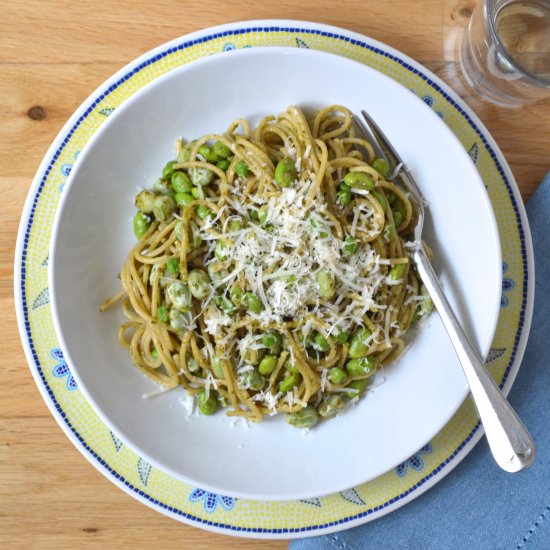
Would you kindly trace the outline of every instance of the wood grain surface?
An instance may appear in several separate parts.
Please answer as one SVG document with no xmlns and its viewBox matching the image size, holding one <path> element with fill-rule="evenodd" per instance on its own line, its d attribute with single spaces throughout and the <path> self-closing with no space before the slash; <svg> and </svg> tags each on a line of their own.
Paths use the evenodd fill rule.
<svg viewBox="0 0 550 550">
<path fill-rule="evenodd" d="M 260 0 L 188 1 L 105 0 L 69 2 L 58 0 L 3 0 L 0 26 L 0 240 L 0 330 L 2 345 L 0 376 L 0 546 L 7 549 L 16 548 L 132 547 L 141 548 L 285 548 L 287 542 L 238 539 L 216 535 L 176 522 L 140 504 L 109 482 L 83 458 L 57 425 L 38 392 L 28 368 L 17 331 L 13 299 L 13 255 L 19 219 L 31 181 L 46 150 L 68 117 L 95 88 L 121 67 L 149 49 L 174 38 L 205 27 L 238 20 L 265 18 L 305 19 L 345 27 L 383 41 L 418 60 L 449 83 L 478 114 L 505 153 L 524 197 L 528 198 L 550 167 L 550 101 L 516 110 L 498 109 L 472 96 L 457 75 L 454 58 L 455 40 L 468 20 L 476 0 L 392 0 L 356 0 L 338 3 L 328 0 L 286 0 L 278 2 Z"/>
</svg>

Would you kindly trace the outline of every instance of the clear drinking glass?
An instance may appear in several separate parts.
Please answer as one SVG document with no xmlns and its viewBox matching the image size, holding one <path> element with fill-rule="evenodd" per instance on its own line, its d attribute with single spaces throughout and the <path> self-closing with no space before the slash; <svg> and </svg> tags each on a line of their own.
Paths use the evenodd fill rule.
<svg viewBox="0 0 550 550">
<path fill-rule="evenodd" d="M 477 6 L 462 37 L 458 50 L 458 59 L 462 74 L 467 84 L 484 99 L 500 106 L 517 107 L 550 97 L 550 0 L 485 0 Z"/>
</svg>

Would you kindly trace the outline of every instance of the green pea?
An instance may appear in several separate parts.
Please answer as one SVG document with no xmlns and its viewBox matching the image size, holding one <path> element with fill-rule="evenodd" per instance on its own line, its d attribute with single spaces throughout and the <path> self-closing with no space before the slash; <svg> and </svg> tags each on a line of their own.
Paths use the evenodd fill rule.
<svg viewBox="0 0 550 550">
<path fill-rule="evenodd" d="M 332 418 L 338 414 L 344 408 L 346 401 L 342 395 L 327 395 L 323 400 L 318 407 L 318 412 L 321 417 L 326 418 Z"/>
<path fill-rule="evenodd" d="M 289 373 L 279 384 L 279 391 L 285 393 L 283 392 L 288 392 L 293 390 L 293 388 L 299 384 L 301 380 L 301 375 L 294 373 Z"/>
<path fill-rule="evenodd" d="M 231 149 L 226 145 L 222 142 L 218 140 L 214 143 L 213 147 L 213 151 L 218 157 L 222 158 L 226 158 L 230 156 L 231 154 Z"/>
<path fill-rule="evenodd" d="M 208 275 L 204 270 L 200 269 L 194 269 L 189 273 L 188 277 L 188 281 L 189 289 L 193 297 L 201 300 L 205 298 L 210 294 L 211 286 L 210 279 Z"/>
<path fill-rule="evenodd" d="M 169 272 L 175 274 L 179 273 L 180 269 L 180 265 L 179 258 L 175 257 L 171 257 L 167 262 L 167 268 Z"/>
<path fill-rule="evenodd" d="M 157 309 L 157 319 L 161 322 L 166 323 L 169 321 L 169 317 L 168 310 L 167 306 L 159 306 Z"/>
<path fill-rule="evenodd" d="M 343 369 L 336 367 L 329 369 L 328 378 L 330 382 L 334 384 L 339 385 L 343 384 L 347 377 L 346 373 Z"/>
<path fill-rule="evenodd" d="M 341 206 L 345 206 L 350 203 L 352 199 L 351 194 L 351 189 L 348 184 L 342 183 L 339 187 L 336 196 L 337 201 Z"/>
<path fill-rule="evenodd" d="M 202 389 L 199 393 L 198 402 L 198 407 L 200 412 L 204 415 L 210 416 L 216 412 L 218 406 L 217 397 L 217 392 L 210 389 L 207 393 L 206 389 Z"/>
<path fill-rule="evenodd" d="M 330 346 L 328 340 L 319 332 L 317 332 L 313 340 L 313 347 L 318 351 L 323 352 L 327 352 L 330 348 Z"/>
<path fill-rule="evenodd" d="M 233 303 L 234 303 L 236 307 L 241 307 L 243 303 L 243 297 L 244 293 L 239 287 L 235 287 L 231 289 L 230 294 L 230 298 Z"/>
<path fill-rule="evenodd" d="M 162 178 L 165 179 L 170 179 L 174 172 L 173 164 L 174 166 L 175 162 L 176 161 L 170 161 L 168 162 L 167 162 L 162 171 Z"/>
<path fill-rule="evenodd" d="M 207 145 L 203 144 L 199 149 L 198 153 L 208 162 L 212 163 L 216 163 L 219 159 L 215 152 Z"/>
<path fill-rule="evenodd" d="M 133 222 L 133 227 L 135 236 L 139 241 L 146 234 L 150 226 L 150 218 L 139 210 L 134 217 Z"/>
<path fill-rule="evenodd" d="M 399 280 L 403 278 L 407 269 L 407 264 L 405 263 L 401 263 L 403 264 L 397 264 L 395 265 L 390 269 L 389 276 L 390 279 L 395 281 Z"/>
<path fill-rule="evenodd" d="M 222 160 L 217 162 L 217 167 L 226 172 L 230 165 L 230 161 L 224 159 Z"/>
<path fill-rule="evenodd" d="M 358 189 L 370 191 L 374 189 L 374 182 L 371 176 L 364 172 L 348 172 L 344 178 L 344 182 L 352 188 Z"/>
<path fill-rule="evenodd" d="M 375 191 L 372 192 L 380 204 L 383 210 L 387 213 L 388 211 L 389 205 L 388 207 L 388 202 L 383 192 Z"/>
<path fill-rule="evenodd" d="M 224 379 L 224 375 L 223 366 L 222 362 L 220 358 L 216 356 L 212 356 L 211 362 L 212 370 L 217 379 Z"/>
<path fill-rule="evenodd" d="M 213 301 L 224 313 L 229 314 L 233 313 L 236 309 L 235 305 L 228 299 L 226 297 L 220 296 L 216 296 Z"/>
<path fill-rule="evenodd" d="M 193 187 L 191 191 L 191 195 L 194 199 L 199 200 L 205 199 L 205 195 L 204 191 L 202 187 Z"/>
<path fill-rule="evenodd" d="M 248 364 L 257 365 L 261 362 L 266 353 L 266 349 L 246 349 L 243 355 L 243 361 Z"/>
<path fill-rule="evenodd" d="M 372 168 L 373 168 L 382 175 L 383 178 L 387 179 L 387 178 L 389 174 L 389 166 L 388 162 L 384 159 L 380 158 L 375 158 L 371 164 Z"/>
<path fill-rule="evenodd" d="M 269 209 L 268 205 L 266 204 L 262 206 L 261 206 L 259 210 L 258 211 L 258 218 L 261 224 L 265 225 L 268 219 Z"/>
<path fill-rule="evenodd" d="M 316 280 L 318 287 L 319 291 L 319 295 L 324 298 L 331 298 L 335 295 L 336 291 L 334 278 L 330 271 L 326 269 L 321 269 L 316 275 Z"/>
<path fill-rule="evenodd" d="M 347 331 L 341 331 L 336 337 L 337 341 L 342 344 L 346 343 L 348 341 L 349 335 Z"/>
<path fill-rule="evenodd" d="M 191 194 L 187 193 L 176 193 L 175 197 L 174 197 L 176 204 L 176 205 L 184 207 L 195 200 Z"/>
<path fill-rule="evenodd" d="M 344 241 L 343 247 L 342 251 L 344 256 L 349 256 L 353 254 L 357 251 L 358 247 L 358 243 L 356 239 L 354 237 L 348 236 Z"/>
<path fill-rule="evenodd" d="M 249 169 L 245 162 L 241 160 L 236 163 L 235 167 L 235 171 L 239 176 L 243 177 L 247 177 L 249 173 Z"/>
<path fill-rule="evenodd" d="M 350 383 L 346 385 L 346 389 L 348 389 L 351 391 L 347 391 L 345 395 L 349 398 L 353 398 L 363 393 L 370 382 L 368 378 L 364 378 L 362 379 L 354 380 L 350 382 Z"/>
<path fill-rule="evenodd" d="M 200 369 L 200 366 L 196 359 L 192 356 L 187 356 L 186 361 L 187 369 L 193 374 L 197 373 Z"/>
<path fill-rule="evenodd" d="M 185 172 L 181 171 L 175 171 L 171 178 L 171 186 L 175 193 L 189 193 L 192 188 L 192 183 L 190 178 Z"/>
<path fill-rule="evenodd" d="M 370 357 L 364 357 L 362 358 L 352 359 L 346 363 L 346 370 L 350 376 L 355 377 L 370 375 L 374 373 L 375 369 L 375 364 L 374 360 Z"/>
<path fill-rule="evenodd" d="M 361 328 L 356 331 L 352 337 L 348 351 L 348 356 L 351 358 L 358 358 L 362 357 L 367 354 L 368 348 L 368 343 L 372 333 L 369 329 L 365 328 Z"/>
<path fill-rule="evenodd" d="M 156 197 L 155 193 L 149 190 L 143 190 L 136 196 L 135 201 L 135 205 L 137 209 L 143 213 L 148 214 L 152 212 L 153 208 L 153 204 Z"/>
<path fill-rule="evenodd" d="M 175 308 L 181 311 L 187 311 L 191 305 L 192 301 L 192 297 L 191 293 L 187 284 L 181 281 L 177 280 L 170 285 L 167 290 L 167 294 L 170 300 Z"/>
<path fill-rule="evenodd" d="M 258 367 L 259 371 L 262 375 L 270 375 L 275 369 L 277 365 L 277 357 L 273 355 L 268 355 L 261 360 Z"/>
<path fill-rule="evenodd" d="M 193 221 L 189 221 L 188 228 L 188 243 L 189 251 L 192 251 L 198 248 L 201 244 L 202 240 L 199 228 L 197 224 Z"/>
<path fill-rule="evenodd" d="M 247 292 L 244 294 L 243 301 L 244 303 L 249 310 L 257 314 L 263 311 L 264 307 L 263 303 L 257 295 L 251 292 Z"/>
<path fill-rule="evenodd" d="M 156 219 L 160 222 L 166 222 L 171 216 L 175 209 L 176 205 L 174 201 L 171 197 L 167 195 L 157 197 L 154 201 L 153 206 L 153 213 Z"/>
<path fill-rule="evenodd" d="M 160 178 L 156 180 L 156 181 L 153 185 L 153 191 L 158 194 L 162 194 L 164 195 L 172 192 L 173 190 L 171 184 L 170 179 L 164 179 Z"/>
<path fill-rule="evenodd" d="M 181 331 L 187 328 L 188 324 L 188 321 L 186 317 L 182 312 L 175 308 L 171 308 L 169 314 L 170 326 L 177 331 Z"/>
<path fill-rule="evenodd" d="M 194 186 L 206 186 L 211 183 L 214 178 L 214 172 L 206 168 L 193 168 L 191 172 L 191 179 Z"/>
<path fill-rule="evenodd" d="M 262 338 L 262 344 L 266 347 L 271 349 L 275 349 L 280 348 L 282 342 L 282 338 L 280 334 L 276 332 L 270 332 L 265 334 Z"/>
<path fill-rule="evenodd" d="M 221 261 L 224 261 L 228 259 L 230 254 L 230 245 L 226 242 L 220 239 L 216 243 L 214 251 L 215 256 Z"/>
<path fill-rule="evenodd" d="M 285 421 L 290 425 L 299 428 L 310 428 L 314 426 L 318 421 L 318 414 L 314 407 L 308 405 L 308 406 L 296 412 L 288 413 L 285 414 Z"/>
<path fill-rule="evenodd" d="M 211 209 L 204 205 L 199 205 L 196 210 L 197 216 L 202 220 L 204 220 L 209 217 L 213 216 L 213 213 Z"/>
<path fill-rule="evenodd" d="M 253 390 L 261 390 L 264 386 L 266 382 L 265 378 L 258 371 L 254 370 L 250 370 L 242 374 L 242 380 L 246 387 Z"/>
<path fill-rule="evenodd" d="M 296 168 L 295 163 L 291 158 L 285 157 L 277 163 L 275 171 L 275 179 L 277 183 L 280 187 L 286 188 L 291 186 L 297 177 L 297 172 Z"/>
</svg>

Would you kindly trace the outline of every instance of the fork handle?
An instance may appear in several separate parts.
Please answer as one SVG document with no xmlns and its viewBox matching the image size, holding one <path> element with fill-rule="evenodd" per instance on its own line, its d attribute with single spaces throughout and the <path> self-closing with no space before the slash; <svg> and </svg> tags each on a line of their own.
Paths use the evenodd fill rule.
<svg viewBox="0 0 550 550">
<path fill-rule="evenodd" d="M 472 396 L 482 422 L 493 457 L 499 466 L 507 472 L 517 472 L 529 466 L 534 460 L 536 453 L 535 445 L 529 433 L 499 389 L 468 339 L 444 294 L 437 277 L 421 245 L 412 254 L 419 274 L 435 305 L 460 361 L 470 388 Z"/>
</svg>

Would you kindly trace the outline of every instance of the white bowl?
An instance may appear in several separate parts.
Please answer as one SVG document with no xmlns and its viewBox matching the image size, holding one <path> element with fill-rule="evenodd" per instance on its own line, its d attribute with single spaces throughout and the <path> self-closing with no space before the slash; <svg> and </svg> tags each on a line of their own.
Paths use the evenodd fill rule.
<svg viewBox="0 0 550 550">
<path fill-rule="evenodd" d="M 447 295 L 482 356 L 488 352 L 497 322 L 501 289 L 501 256 L 497 227 L 487 193 L 474 166 L 461 144 L 435 113 L 405 87 L 366 66 L 334 55 L 297 48 L 256 48 L 213 55 L 173 71 L 139 91 L 112 114 L 82 151 L 67 181 L 54 223 L 50 257 L 50 282 L 54 321 L 64 355 L 80 387 L 99 415 L 122 440 L 153 465 L 189 483 L 222 494 L 257 500 L 298 499 L 334 493 L 373 479 L 408 458 L 441 429 L 467 396 L 468 388 L 456 356 L 436 313 L 415 337 L 406 353 L 376 378 L 381 383 L 352 410 L 306 433 L 286 425 L 281 417 L 270 418 L 258 425 L 246 425 L 218 414 L 213 417 L 188 416 L 180 401 L 184 391 L 176 390 L 146 401 L 141 396 L 157 387 L 133 367 L 129 355 L 117 342 L 117 329 L 124 316 L 117 310 L 100 314 L 98 305 L 120 289 L 117 274 L 134 240 L 132 229 L 133 199 L 139 186 L 151 186 L 167 159 L 173 156 L 174 139 L 182 135 L 190 139 L 211 132 L 223 132 L 234 118 L 247 117 L 253 124 L 266 114 L 283 112 L 292 103 L 309 109 L 339 102 L 356 112 L 366 107 L 394 144 L 417 179 L 429 204 L 425 238 L 435 252 L 434 263 Z"/>
</svg>

